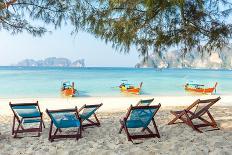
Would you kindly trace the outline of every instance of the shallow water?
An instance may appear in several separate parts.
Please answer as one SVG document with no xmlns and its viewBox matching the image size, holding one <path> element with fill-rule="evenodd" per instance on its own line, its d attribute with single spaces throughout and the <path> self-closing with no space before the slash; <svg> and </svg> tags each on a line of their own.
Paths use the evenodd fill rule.
<svg viewBox="0 0 232 155">
<path fill-rule="evenodd" d="M 207 70 L 185 69 L 167 69 L 159 70 L 148 68 L 144 69 L 128 68 L 63 68 L 41 67 L 0 67 L 0 81 L 1 85 L 0 90 L 0 98 L 15 97 L 60 97 L 59 89 L 60 91 L 61 82 L 67 80 L 74 81 L 81 96 L 122 96 L 122 95 L 117 87 L 121 82 L 121 80 L 126 79 L 132 84 L 139 85 L 139 83 L 143 81 L 142 94 L 145 95 L 187 95 L 183 87 L 186 82 L 195 81 L 209 86 L 213 86 L 215 82 L 219 83 L 216 94 L 223 95 L 232 94 L 232 71 L 228 70 Z"/>
</svg>

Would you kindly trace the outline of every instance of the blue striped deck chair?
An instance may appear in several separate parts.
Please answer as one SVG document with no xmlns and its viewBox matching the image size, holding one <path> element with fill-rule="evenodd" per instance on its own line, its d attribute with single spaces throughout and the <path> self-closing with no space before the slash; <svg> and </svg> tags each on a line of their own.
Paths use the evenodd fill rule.
<svg viewBox="0 0 232 155">
<path fill-rule="evenodd" d="M 149 106 L 154 100 L 154 98 L 151 99 L 141 100 L 135 105 L 138 106 Z"/>
<path fill-rule="evenodd" d="M 161 104 L 157 104 L 159 105 L 145 106 L 133 106 L 131 105 L 126 115 L 123 119 L 120 120 L 121 127 L 119 133 L 121 133 L 124 128 L 124 130 L 127 136 L 128 140 L 133 142 L 133 139 L 145 138 L 149 138 L 156 137 L 160 138 L 159 132 L 154 119 L 155 114 L 156 114 L 161 106 Z M 135 129 L 137 128 L 141 128 L 141 134 L 137 134 L 135 135 L 130 134 L 129 129 Z M 152 122 L 155 130 L 155 133 L 148 127 L 151 122 Z M 148 131 L 148 134 L 145 133 L 145 131 Z"/>
<path fill-rule="evenodd" d="M 18 137 L 18 133 L 31 132 L 36 132 L 39 134 L 36 136 L 40 136 L 40 134 L 42 131 L 42 127 L 46 128 L 45 127 L 43 120 L 43 114 L 40 110 L 39 106 L 38 101 L 34 103 L 9 103 L 10 107 L 12 110 L 14 115 L 13 118 L 12 134 L 14 137 L 15 138 L 21 138 L 19 137 Z M 37 127 L 28 127 L 26 128 L 24 127 L 30 124 L 39 124 L 39 126 Z M 16 128 L 16 124 L 17 122 L 18 126 Z"/>
<path fill-rule="evenodd" d="M 100 126 L 100 122 L 97 117 L 96 112 L 103 104 L 102 102 L 101 104 L 91 105 L 83 105 L 79 110 L 80 117 L 82 122 L 87 122 L 85 121 L 89 122 L 84 124 L 81 126 L 85 127 Z M 93 116 L 96 119 L 94 120 L 89 119 Z"/>
<path fill-rule="evenodd" d="M 51 121 L 48 140 L 52 142 L 55 140 L 53 139 L 66 138 L 76 138 L 76 140 L 77 140 L 82 137 L 82 133 L 81 131 L 82 125 L 80 117 L 78 111 L 77 107 L 76 107 L 72 109 L 65 109 L 53 110 L 49 110 L 47 109 L 46 111 L 51 120 Z M 61 130 L 66 129 L 71 129 L 69 128 L 75 129 L 76 133 L 74 134 L 61 134 L 63 131 Z M 53 132 L 53 125 L 56 127 L 55 132 Z M 58 132 L 59 131 L 60 134 L 59 135 Z"/>
</svg>

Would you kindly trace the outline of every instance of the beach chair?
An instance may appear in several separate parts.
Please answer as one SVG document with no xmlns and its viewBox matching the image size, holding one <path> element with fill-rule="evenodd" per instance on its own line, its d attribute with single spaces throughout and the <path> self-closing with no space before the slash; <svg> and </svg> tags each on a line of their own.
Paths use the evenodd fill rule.
<svg viewBox="0 0 232 155">
<path fill-rule="evenodd" d="M 141 100 L 135 105 L 138 106 L 149 106 L 154 100 L 154 98 L 151 99 Z"/>
<path fill-rule="evenodd" d="M 168 125 L 174 124 L 179 123 L 177 122 L 176 121 L 180 119 L 182 122 L 178 122 L 180 123 L 185 123 L 196 131 L 202 133 L 202 132 L 199 128 L 203 127 L 207 127 L 209 126 L 213 127 L 213 130 L 217 130 L 219 129 L 217 126 L 216 122 L 213 117 L 210 113 L 209 111 L 210 107 L 214 105 L 214 104 L 222 98 L 219 97 L 214 99 L 201 100 L 199 99 L 195 101 L 195 102 L 185 109 L 180 111 L 171 111 L 171 112 L 175 117 L 173 120 L 168 123 Z M 194 122 L 192 122 L 196 120 L 198 120 L 203 123 L 198 124 Z M 205 120 L 207 119 L 202 117 L 206 115 L 210 120 L 211 121 Z"/>
<path fill-rule="evenodd" d="M 40 136 L 40 132 L 42 132 L 42 127 L 46 128 L 45 127 L 43 120 L 43 114 L 40 110 L 39 106 L 38 101 L 34 103 L 14 103 L 14 104 L 10 102 L 9 104 L 11 109 L 12 109 L 14 115 L 13 118 L 12 135 L 14 135 L 14 138 L 17 138 L 18 133 L 31 132 L 36 132 L 39 134 L 36 136 Z M 38 124 L 39 122 L 39 126 L 37 127 L 29 127 L 25 128 L 26 124 Z M 18 126 L 16 128 L 16 124 L 17 122 Z"/>
<path fill-rule="evenodd" d="M 76 138 L 77 141 L 82 135 L 80 134 L 82 134 L 81 130 L 82 126 L 81 120 L 76 106 L 75 108 L 71 109 L 65 109 L 53 110 L 49 110 L 47 109 L 46 111 L 51 120 L 51 121 L 48 140 L 52 142 L 55 140 L 53 139 L 68 138 Z M 61 130 L 66 129 L 71 129 L 69 128 L 75 129 L 75 134 L 61 134 L 63 131 Z M 55 132 L 53 132 L 53 125 L 56 127 Z M 59 135 L 58 132 L 59 131 L 60 134 Z"/>
<path fill-rule="evenodd" d="M 91 105 L 86 105 L 86 104 L 82 106 L 79 110 L 79 112 L 82 123 L 83 128 L 82 129 L 85 127 L 100 126 L 100 123 L 97 117 L 96 112 L 103 104 L 102 102 L 101 104 Z M 95 120 L 92 120 L 90 119 L 93 115 Z M 88 123 L 83 124 L 84 121 L 87 121 Z"/>
<path fill-rule="evenodd" d="M 123 119 L 120 120 L 121 127 L 119 131 L 120 134 L 124 128 L 124 130 L 127 136 L 128 140 L 133 142 L 133 139 L 144 138 L 149 138 L 156 137 L 160 138 L 159 132 L 154 119 L 155 114 L 156 114 L 161 106 L 161 104 L 157 104 L 159 105 L 145 106 L 133 106 L 131 105 L 126 115 Z M 132 129 L 130 128 L 134 129 L 138 128 L 142 128 L 141 132 L 143 133 L 141 134 L 130 134 L 129 129 Z M 153 123 L 153 126 L 155 130 L 155 133 L 148 127 L 151 122 Z M 148 134 L 144 132 L 147 131 L 148 133 Z"/>
</svg>

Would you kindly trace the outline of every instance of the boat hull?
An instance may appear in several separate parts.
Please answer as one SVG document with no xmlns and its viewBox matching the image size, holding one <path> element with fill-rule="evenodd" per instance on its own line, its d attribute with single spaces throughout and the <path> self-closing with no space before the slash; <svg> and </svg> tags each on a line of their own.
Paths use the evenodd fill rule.
<svg viewBox="0 0 232 155">
<path fill-rule="evenodd" d="M 201 93 L 213 93 L 215 89 L 216 88 L 209 88 L 201 89 L 189 88 L 185 88 L 186 91 L 194 92 Z"/>
<path fill-rule="evenodd" d="M 185 89 L 186 91 L 199 93 L 206 94 L 212 94 L 215 90 L 217 86 L 218 83 L 216 82 L 214 87 L 208 88 L 197 88 L 189 87 L 186 85 L 185 84 Z"/>
<path fill-rule="evenodd" d="M 68 97 L 73 97 L 75 94 L 75 89 L 66 89 L 62 91 L 62 95 Z"/>
<path fill-rule="evenodd" d="M 121 92 L 135 94 L 139 94 L 140 92 L 140 88 L 133 88 L 129 89 L 125 88 L 121 88 Z"/>
</svg>

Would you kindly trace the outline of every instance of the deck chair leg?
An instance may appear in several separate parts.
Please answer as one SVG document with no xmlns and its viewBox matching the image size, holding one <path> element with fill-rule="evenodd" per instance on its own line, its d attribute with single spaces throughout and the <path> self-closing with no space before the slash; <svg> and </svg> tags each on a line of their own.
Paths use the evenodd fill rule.
<svg viewBox="0 0 232 155">
<path fill-rule="evenodd" d="M 38 137 L 39 137 L 41 132 L 42 132 L 42 121 L 40 121 L 38 133 Z"/>
<path fill-rule="evenodd" d="M 94 112 L 94 116 L 96 120 L 97 124 L 97 126 L 100 126 L 100 123 L 95 113 Z"/>
<path fill-rule="evenodd" d="M 77 129 L 76 140 L 80 139 L 79 138 L 79 128 Z"/>
<path fill-rule="evenodd" d="M 19 130 L 21 123 L 21 121 L 18 125 L 17 129 L 14 131 L 14 138 L 18 137 L 17 136 L 17 134 Z"/>
<path fill-rule="evenodd" d="M 160 135 L 156 124 L 154 120 L 154 119 L 153 117 L 152 122 L 154 127 L 156 131 L 157 137 L 160 138 Z"/>
<path fill-rule="evenodd" d="M 119 134 L 121 134 L 122 131 L 124 127 L 123 124 L 123 123 L 120 119 L 121 128 L 120 126 Z"/>
<path fill-rule="evenodd" d="M 51 124 L 50 127 L 48 140 L 52 142 L 53 141 L 52 137 L 52 133 L 53 123 L 51 120 Z"/>
<path fill-rule="evenodd" d="M 210 125 L 210 127 L 212 123 L 208 121 L 200 116 L 196 118 L 200 119 L 202 121 L 206 124 Z"/>
<path fill-rule="evenodd" d="M 57 128 L 54 133 L 55 136 L 59 130 L 59 128 Z"/>
<path fill-rule="evenodd" d="M 14 115 L 13 119 L 12 132 L 12 136 L 14 134 L 15 130 L 15 117 Z"/>
<path fill-rule="evenodd" d="M 43 120 L 42 121 L 43 126 L 45 129 L 45 124 Z"/>
<path fill-rule="evenodd" d="M 82 137 L 82 126 L 80 126 L 79 129 L 79 135 L 81 139 Z"/>
<path fill-rule="evenodd" d="M 43 127 L 45 128 L 45 124 L 43 120 L 43 117 L 41 115 L 41 119 Z"/>
<path fill-rule="evenodd" d="M 217 125 L 217 124 L 212 115 L 211 115 L 209 111 L 207 111 L 207 113 L 212 122 L 211 125 L 212 127 L 217 128 L 218 128 Z"/>
<path fill-rule="evenodd" d="M 126 122 L 124 120 L 123 125 L 124 123 L 123 127 L 124 125 L 124 129 L 126 133 L 128 140 L 128 141 L 132 141 L 130 134 L 127 127 L 126 126 Z"/>
<path fill-rule="evenodd" d="M 22 125 L 23 119 L 23 118 L 20 120 L 16 119 L 18 120 L 18 126 L 16 130 L 14 132 L 14 138 L 16 138 L 19 130 L 20 130 L 20 126 L 23 131 L 24 129 Z"/>
<path fill-rule="evenodd" d="M 77 139 L 81 138 L 81 128 L 79 128 L 81 127 L 77 128 L 76 140 L 79 140 Z"/>
<path fill-rule="evenodd" d="M 84 131 L 84 127 L 82 125 L 81 130 Z"/>
<path fill-rule="evenodd" d="M 203 132 L 196 127 L 194 125 L 192 121 L 189 117 L 189 116 L 186 111 L 184 111 L 186 118 L 187 119 L 186 124 L 192 128 L 193 129 L 201 133 Z"/>
<path fill-rule="evenodd" d="M 40 122 L 40 132 L 42 132 L 43 124 L 42 119 Z"/>
</svg>

